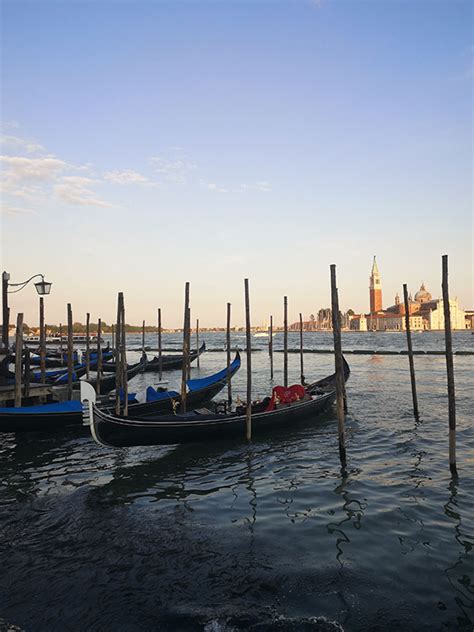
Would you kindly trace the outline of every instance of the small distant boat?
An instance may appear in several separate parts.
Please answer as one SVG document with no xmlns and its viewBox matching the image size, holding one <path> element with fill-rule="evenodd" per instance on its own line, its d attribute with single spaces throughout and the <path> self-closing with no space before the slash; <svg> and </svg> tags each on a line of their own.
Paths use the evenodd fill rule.
<svg viewBox="0 0 474 632">
<path fill-rule="evenodd" d="M 260 332 L 257 332 L 253 334 L 253 337 L 258 338 L 267 338 L 269 337 L 269 333 L 264 331 Z M 275 332 L 273 332 L 271 337 L 275 336 Z"/>
<path fill-rule="evenodd" d="M 62 343 L 67 344 L 68 340 L 68 336 L 45 336 L 45 343 L 48 344 L 58 345 Z M 28 345 L 36 345 L 40 343 L 40 336 L 36 335 L 29 335 L 24 338 L 24 343 Z M 87 336 L 83 334 L 73 334 L 72 338 L 73 340 L 73 344 L 87 344 Z M 89 341 L 91 344 L 99 342 L 97 335 L 89 335 Z M 103 338 L 100 339 L 101 343 L 105 341 Z"/>
</svg>

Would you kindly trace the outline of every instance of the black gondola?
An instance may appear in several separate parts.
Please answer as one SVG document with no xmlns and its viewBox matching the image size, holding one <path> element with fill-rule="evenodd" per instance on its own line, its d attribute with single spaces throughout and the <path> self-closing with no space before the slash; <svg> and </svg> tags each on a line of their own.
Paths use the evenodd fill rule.
<svg viewBox="0 0 474 632">
<path fill-rule="evenodd" d="M 110 392 L 116 388 L 116 376 L 115 375 L 101 376 L 100 381 L 100 394 L 102 395 Z M 144 355 L 137 364 L 129 365 L 127 369 L 127 381 L 131 380 L 134 377 L 145 370 L 147 364 L 146 355 Z M 88 380 L 88 381 L 96 391 L 98 379 L 95 377 Z M 80 386 L 80 381 L 75 383 L 75 386 Z"/>
<path fill-rule="evenodd" d="M 54 402 L 38 405 L 17 407 L 0 407 L 0 432 L 15 432 L 55 430 L 72 425 L 81 425 L 83 421 L 82 403 L 78 400 L 63 402 Z M 223 389 L 227 383 L 227 371 L 225 370 L 200 380 L 192 380 L 187 383 L 191 388 L 188 394 L 188 401 L 206 403 Z M 168 398 L 144 404 L 129 404 L 129 415 L 133 415 L 135 406 L 140 411 L 156 411 L 163 407 L 165 411 L 172 410 L 174 399 L 172 391 Z M 240 365 L 240 359 L 238 355 L 233 363 L 232 374 L 234 374 Z M 115 389 L 115 376 L 106 379 L 114 380 L 113 386 Z M 80 382 L 82 384 L 91 388 L 91 384 Z M 192 388 L 199 385 L 200 381 L 202 388 Z M 177 400 L 179 402 L 179 396 L 176 392 Z M 223 379 L 223 372 L 226 373 Z"/>
<path fill-rule="evenodd" d="M 90 423 L 92 436 L 100 444 L 113 447 L 121 447 L 176 444 L 181 443 L 204 442 L 232 437 L 241 438 L 245 437 L 246 414 L 242 409 L 226 414 L 215 414 L 209 411 L 195 410 L 185 415 L 170 415 L 153 418 L 136 418 L 131 419 L 120 417 L 99 408 L 91 402 L 85 413 L 85 422 Z M 269 411 L 260 403 L 253 405 L 252 420 L 252 432 L 256 433 L 266 430 L 289 426 L 301 420 L 309 418 L 321 412 L 334 402 L 336 396 L 335 385 L 335 373 L 306 387 L 306 395 L 300 400 L 290 404 L 280 404 L 273 410 Z M 347 363 L 344 359 L 344 378 L 348 379 L 350 370 Z"/>
<path fill-rule="evenodd" d="M 130 403 L 128 409 L 128 418 L 147 418 L 174 412 L 179 411 L 181 404 L 181 394 L 175 391 L 170 391 L 154 392 L 152 387 L 148 387 L 147 392 L 147 401 L 143 403 Z M 223 389 L 227 382 L 227 368 L 206 378 L 200 378 L 187 381 L 188 390 L 186 398 L 188 410 L 201 406 L 211 400 Z M 240 353 L 237 351 L 234 359 L 229 368 L 230 375 L 231 379 L 239 369 L 241 365 L 241 360 Z"/>
<path fill-rule="evenodd" d="M 181 369 L 183 364 L 183 354 L 168 354 L 166 355 L 162 355 L 162 370 L 165 371 Z M 153 359 L 148 361 L 144 372 L 155 372 L 159 371 L 159 365 L 160 361 L 157 355 Z M 205 352 L 206 348 L 205 342 L 203 342 L 199 349 L 191 352 L 189 358 L 190 363 L 197 359 L 198 356 Z M 112 362 L 103 363 L 103 372 L 115 372 L 116 368 L 116 364 Z"/>
<path fill-rule="evenodd" d="M 50 368 L 67 367 L 68 357 L 68 352 L 65 350 L 62 351 L 58 350 L 48 350 L 45 355 L 45 367 Z M 112 354 L 110 350 L 110 343 L 107 343 L 106 347 L 101 349 L 102 358 L 104 362 L 112 357 Z M 40 366 L 41 362 L 41 358 L 39 354 L 30 355 L 30 366 Z M 73 364 L 79 364 L 79 352 L 75 349 L 73 352 Z M 97 351 L 91 348 L 90 353 L 90 361 L 92 362 L 97 359 Z M 83 355 L 83 360 L 85 363 L 85 352 Z M 11 361 L 14 362 L 14 355 Z"/>
<path fill-rule="evenodd" d="M 68 357 L 67 359 L 67 352 L 64 351 L 62 355 L 56 354 L 46 354 L 45 359 L 45 366 L 48 368 L 56 368 L 63 367 L 67 366 Z M 40 355 L 31 355 L 30 358 L 30 366 L 40 366 L 41 362 Z M 79 359 L 78 352 L 75 350 L 73 353 L 73 364 L 77 364 Z"/>
<path fill-rule="evenodd" d="M 49 385 L 56 386 L 64 385 L 68 383 L 68 368 L 59 368 L 45 371 L 45 383 Z M 77 364 L 72 367 L 73 379 L 73 383 L 77 383 L 79 379 L 87 373 L 87 366 L 85 362 Z M 97 369 L 97 353 L 91 353 L 90 358 L 89 369 L 93 371 Z M 39 383 L 42 379 L 41 372 L 37 371 L 30 371 L 30 381 Z M 112 356 L 112 352 L 107 350 L 102 350 L 102 357 L 105 361 Z M 14 383 L 15 375 L 12 371 L 9 371 L 6 376 L 9 382 L 10 383 Z M 14 356 L 10 356 L 10 362 L 14 362 Z"/>
</svg>

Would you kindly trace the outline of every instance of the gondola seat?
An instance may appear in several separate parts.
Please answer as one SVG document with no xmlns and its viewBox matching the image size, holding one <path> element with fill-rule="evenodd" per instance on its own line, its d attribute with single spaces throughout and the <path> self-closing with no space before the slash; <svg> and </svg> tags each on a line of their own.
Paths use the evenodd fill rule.
<svg viewBox="0 0 474 632">
<path fill-rule="evenodd" d="M 179 393 L 175 391 L 169 391 L 155 390 L 152 386 L 148 386 L 146 390 L 146 403 L 152 402 L 175 398 L 175 397 L 179 397 Z"/>
</svg>

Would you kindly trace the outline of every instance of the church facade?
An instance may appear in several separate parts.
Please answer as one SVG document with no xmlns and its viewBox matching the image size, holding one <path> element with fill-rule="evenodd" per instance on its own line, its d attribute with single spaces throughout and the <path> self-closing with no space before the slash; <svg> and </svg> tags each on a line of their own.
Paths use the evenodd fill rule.
<svg viewBox="0 0 474 632">
<path fill-rule="evenodd" d="M 350 321 L 350 329 L 361 331 L 402 331 L 406 329 L 405 312 L 405 305 L 397 292 L 393 305 L 383 310 L 381 279 L 375 255 L 369 280 L 369 300 L 370 312 L 366 314 L 355 314 Z M 444 330 L 444 307 L 442 299 L 433 299 L 431 294 L 426 289 L 423 282 L 415 297 L 409 296 L 408 305 L 410 329 L 414 331 L 433 330 Z M 450 299 L 451 329 L 466 329 L 466 316 L 464 311 L 459 308 L 457 299 Z"/>
</svg>

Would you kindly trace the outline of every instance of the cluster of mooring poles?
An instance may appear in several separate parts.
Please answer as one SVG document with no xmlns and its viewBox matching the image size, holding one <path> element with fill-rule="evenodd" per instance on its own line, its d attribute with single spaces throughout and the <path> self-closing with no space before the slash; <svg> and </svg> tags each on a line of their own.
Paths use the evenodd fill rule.
<svg viewBox="0 0 474 632">
<path fill-rule="evenodd" d="M 15 342 L 15 398 L 14 403 L 15 407 L 20 407 L 22 403 L 22 398 L 30 397 L 31 365 L 30 350 L 23 340 L 24 313 L 18 313 L 17 320 Z M 62 337 L 63 331 L 62 322 L 59 326 L 59 357 L 62 364 L 66 356 L 67 372 L 67 396 L 69 400 L 73 399 L 74 365 L 74 349 L 72 305 L 67 303 L 67 347 L 66 354 L 64 354 Z M 40 296 L 39 303 L 39 325 L 40 333 L 39 338 L 40 384 L 46 385 L 46 329 L 44 311 L 44 299 Z M 97 344 L 97 354 L 96 369 L 97 373 L 96 388 L 98 394 L 100 394 L 100 385 L 102 366 L 102 357 L 101 340 L 102 330 L 101 319 L 98 319 Z M 85 355 L 86 379 L 90 379 L 90 313 L 86 313 L 86 350 Z"/>
<path fill-rule="evenodd" d="M 456 414 L 455 395 L 452 338 L 449 295 L 448 280 L 448 255 L 442 255 L 442 297 L 444 313 L 445 347 L 445 352 L 447 373 L 448 408 L 449 430 L 449 464 L 452 475 L 457 477 L 456 452 Z M 413 406 L 413 410 L 416 421 L 419 421 L 419 411 L 415 376 L 414 357 L 411 336 L 409 303 L 408 296 L 407 284 L 403 284 L 404 303 L 405 311 L 405 322 L 411 383 Z"/>
<path fill-rule="evenodd" d="M 345 414 L 347 410 L 347 401 L 344 378 L 344 365 L 341 341 L 341 319 L 336 274 L 336 267 L 333 263 L 330 267 L 332 324 L 334 343 L 339 454 L 342 466 L 346 468 L 345 427 Z M 448 282 L 448 255 L 442 255 L 442 288 L 445 334 L 445 352 L 447 373 L 449 433 L 449 465 L 453 475 L 457 475 L 456 462 L 456 413 L 451 324 Z M 112 349 L 116 364 L 116 394 L 115 409 L 117 414 L 128 415 L 128 407 L 125 312 L 123 292 L 118 293 L 116 325 L 112 325 Z M 22 397 L 28 397 L 31 371 L 29 350 L 23 340 L 23 312 L 17 315 L 15 347 L 15 378 L 14 401 L 15 408 L 21 406 Z M 191 314 L 190 305 L 190 283 L 186 281 L 184 301 L 183 356 L 181 394 L 181 412 L 186 413 L 187 399 L 186 383 L 190 376 Z M 247 373 L 246 438 L 250 441 L 252 434 L 252 388 L 250 296 L 248 279 L 244 279 L 246 342 Z M 414 417 L 419 422 L 419 412 L 410 321 L 410 311 L 407 284 L 403 284 L 406 333 Z M 72 306 L 67 303 L 67 398 L 72 400 L 74 363 Z M 46 384 L 46 335 L 43 296 L 39 303 L 39 318 L 40 332 L 39 347 L 41 384 Z M 230 377 L 231 353 L 231 303 L 227 303 L 226 334 L 226 361 L 228 381 L 226 408 L 232 406 L 232 389 Z M 283 296 L 283 385 L 288 388 L 288 298 Z M 99 317 L 97 328 L 97 374 L 96 391 L 100 394 L 102 359 L 101 339 L 102 322 Z M 301 385 L 305 384 L 304 367 L 303 316 L 299 312 L 299 335 L 300 377 Z M 158 334 L 158 354 L 159 380 L 162 381 L 162 330 L 161 307 L 157 313 Z M 273 315 L 271 315 L 268 331 L 268 349 L 270 364 L 270 380 L 274 379 L 273 338 Z M 86 313 L 86 379 L 90 378 L 90 313 Z M 197 364 L 199 368 L 199 318 L 196 322 Z M 59 327 L 60 345 L 60 356 L 63 357 L 62 328 L 61 323 Z M 142 351 L 145 352 L 145 320 L 142 326 Z M 24 369 L 24 389 L 22 394 L 22 369 Z"/>
<path fill-rule="evenodd" d="M 344 365 L 342 356 L 341 337 L 341 326 L 336 279 L 336 267 L 333 263 L 330 268 L 331 276 L 332 318 L 334 340 L 336 385 L 336 400 L 338 419 L 339 452 L 342 466 L 346 466 L 344 419 L 347 408 L 344 377 Z M 284 295 L 283 301 L 283 380 L 286 389 L 288 386 L 288 298 Z M 304 363 L 303 318 L 300 312 L 299 317 L 299 334 L 300 378 L 301 384 L 305 386 Z M 273 351 L 273 315 L 270 315 L 270 324 L 268 330 L 268 350 L 270 361 L 270 379 L 273 380 L 274 374 Z M 247 413 L 247 438 L 251 437 L 251 408 Z M 250 323 L 248 319 L 247 328 L 247 345 L 249 345 L 249 333 Z M 246 307 L 247 305 L 247 286 L 246 288 Z M 247 398 L 251 397 L 247 391 Z"/>
</svg>

